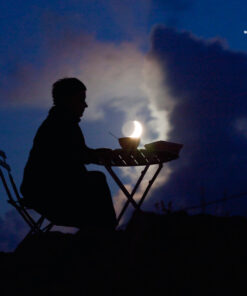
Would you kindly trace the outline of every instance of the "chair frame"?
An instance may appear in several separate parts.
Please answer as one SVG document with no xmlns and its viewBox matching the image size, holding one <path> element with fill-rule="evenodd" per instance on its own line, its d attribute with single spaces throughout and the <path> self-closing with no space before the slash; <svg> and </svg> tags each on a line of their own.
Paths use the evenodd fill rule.
<svg viewBox="0 0 247 296">
<path fill-rule="evenodd" d="M 40 214 L 40 217 L 36 220 L 30 215 L 29 210 L 35 210 L 28 207 L 24 205 L 23 200 L 19 193 L 15 182 L 13 177 L 11 173 L 11 169 L 9 165 L 6 161 L 7 157 L 4 151 L 0 151 L 0 177 L 8 197 L 7 202 L 15 208 L 29 226 L 31 228 L 24 239 L 35 233 L 46 232 L 50 231 L 54 224 L 49 221 L 44 215 Z M 44 221 L 48 220 L 48 225 L 44 226 Z"/>
</svg>

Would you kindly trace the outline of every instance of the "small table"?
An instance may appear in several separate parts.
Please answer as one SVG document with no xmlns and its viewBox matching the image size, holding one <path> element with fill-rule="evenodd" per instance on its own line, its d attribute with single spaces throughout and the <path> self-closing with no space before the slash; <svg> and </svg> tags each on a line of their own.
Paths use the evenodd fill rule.
<svg viewBox="0 0 247 296">
<path fill-rule="evenodd" d="M 176 159 L 180 156 L 177 154 L 165 151 L 150 151 L 145 149 L 131 150 L 116 149 L 112 151 L 112 158 L 106 162 L 103 159 L 96 164 L 104 165 L 107 170 L 127 198 L 126 202 L 117 218 L 117 225 L 125 212 L 130 202 L 136 210 L 139 210 L 144 200 L 152 185 L 157 177 L 163 166 L 163 163 L 171 161 Z M 135 185 L 133 188 L 131 193 L 126 189 L 124 185 L 116 174 L 111 167 L 128 167 L 130 166 L 145 166 L 145 167 Z M 143 193 L 141 198 L 138 203 L 133 198 L 147 171 L 150 165 L 158 165 L 157 169 L 154 173 L 153 177 L 149 181 L 147 186 Z"/>
</svg>

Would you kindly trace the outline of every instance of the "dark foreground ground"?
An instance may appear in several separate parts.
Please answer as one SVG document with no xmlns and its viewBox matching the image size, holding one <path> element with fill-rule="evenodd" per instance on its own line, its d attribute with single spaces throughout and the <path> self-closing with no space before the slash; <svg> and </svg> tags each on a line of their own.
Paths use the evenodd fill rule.
<svg viewBox="0 0 247 296">
<path fill-rule="evenodd" d="M 54 232 L 33 236 L 19 245 L 14 253 L 0 253 L 0 295 L 135 295 L 245 295 L 247 290 L 247 219 L 239 217 L 218 217 L 206 215 L 189 216 L 184 213 L 176 213 L 162 216 L 151 213 L 140 213 L 133 216 L 126 230 L 113 233 L 104 233 L 96 231 L 92 233 L 83 232 L 79 234 L 63 234 L 59 232 Z"/>
</svg>

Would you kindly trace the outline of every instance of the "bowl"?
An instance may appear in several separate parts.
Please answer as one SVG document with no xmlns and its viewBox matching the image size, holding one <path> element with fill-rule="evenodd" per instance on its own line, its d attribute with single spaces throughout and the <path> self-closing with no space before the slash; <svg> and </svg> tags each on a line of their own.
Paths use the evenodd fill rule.
<svg viewBox="0 0 247 296">
<path fill-rule="evenodd" d="M 136 150 L 138 146 L 140 143 L 140 138 L 124 137 L 120 138 L 119 139 L 119 143 L 122 148 L 122 149 L 127 150 Z"/>
</svg>

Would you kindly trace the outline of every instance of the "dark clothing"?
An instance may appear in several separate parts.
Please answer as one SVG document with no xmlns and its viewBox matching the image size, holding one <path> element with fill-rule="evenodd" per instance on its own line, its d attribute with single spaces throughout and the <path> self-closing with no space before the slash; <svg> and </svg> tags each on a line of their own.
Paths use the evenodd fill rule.
<svg viewBox="0 0 247 296">
<path fill-rule="evenodd" d="M 97 160 L 97 151 L 86 146 L 83 134 L 78 124 L 79 120 L 70 115 L 64 110 L 57 107 L 53 107 L 45 121 L 40 126 L 34 139 L 33 146 L 30 152 L 29 158 L 24 171 L 23 181 L 21 185 L 21 191 L 27 203 L 33 208 L 51 218 L 51 220 L 61 219 L 71 225 L 77 223 L 73 226 L 81 226 L 81 224 L 89 223 L 89 219 L 95 223 L 96 220 L 101 223 L 116 223 L 116 218 L 112 203 L 111 196 L 104 174 L 99 172 L 88 172 L 84 164 L 92 163 Z M 96 210 L 100 207 L 100 211 Z"/>
</svg>

